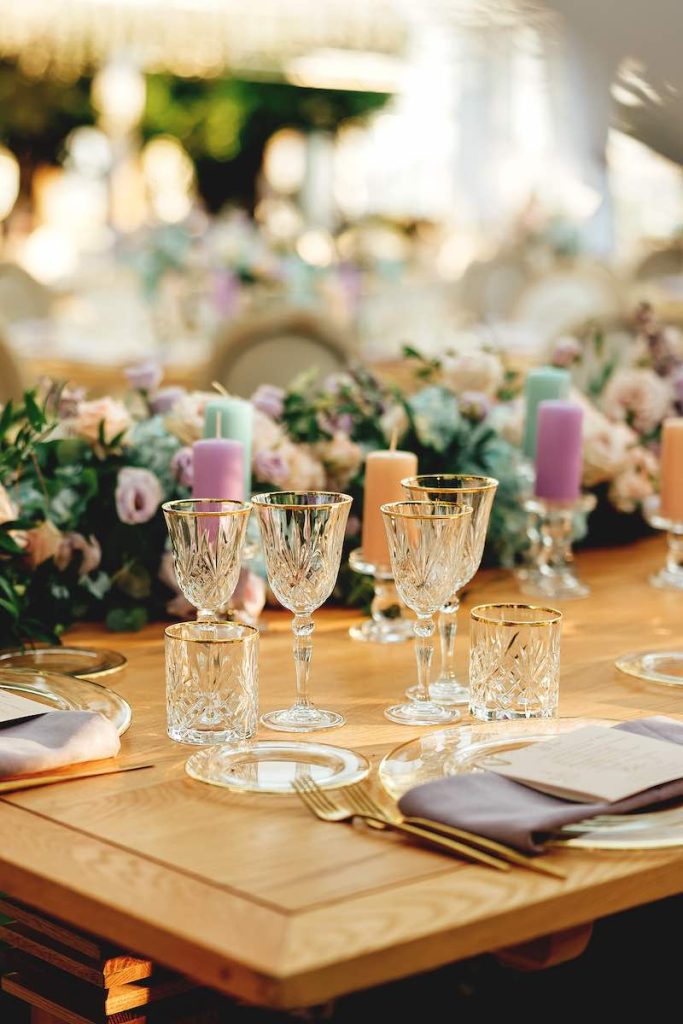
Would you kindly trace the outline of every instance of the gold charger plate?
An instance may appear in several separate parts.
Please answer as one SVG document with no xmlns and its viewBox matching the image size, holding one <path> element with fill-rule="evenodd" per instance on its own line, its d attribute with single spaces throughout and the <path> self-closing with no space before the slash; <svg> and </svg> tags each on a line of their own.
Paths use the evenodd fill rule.
<svg viewBox="0 0 683 1024">
<path fill-rule="evenodd" d="M 541 720 L 468 724 L 431 733 L 399 746 L 384 757 L 379 767 L 379 777 L 383 787 L 395 801 L 410 788 L 433 780 L 468 772 L 485 770 L 492 760 L 503 752 L 546 740 L 587 725 L 614 726 L 616 720 L 567 718 Z M 602 816 L 564 827 L 561 831 L 566 838 L 558 840 L 562 846 L 604 850 L 653 849 L 683 845 L 683 804 L 677 807 L 631 814 Z"/>
<path fill-rule="evenodd" d="M 0 671 L 0 688 L 37 701 L 59 710 L 80 710 L 97 711 L 113 722 L 120 736 L 129 728 L 132 718 L 132 711 L 127 701 L 115 692 L 94 681 L 50 672 L 39 672 L 28 669 L 10 669 L 2 667 Z"/>
<path fill-rule="evenodd" d="M 0 650 L 0 669 L 29 669 L 42 672 L 52 672 L 64 675 L 87 678 L 112 674 L 121 670 L 127 663 L 126 657 L 115 651 L 103 649 L 91 649 L 77 646 L 43 645 L 35 645 L 30 647 Z"/>
</svg>

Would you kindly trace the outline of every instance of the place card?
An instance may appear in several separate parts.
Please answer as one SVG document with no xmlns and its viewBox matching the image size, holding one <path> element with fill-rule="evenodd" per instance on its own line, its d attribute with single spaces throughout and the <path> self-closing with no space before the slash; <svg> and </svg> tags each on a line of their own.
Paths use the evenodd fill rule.
<svg viewBox="0 0 683 1024">
<path fill-rule="evenodd" d="M 38 716 L 56 710 L 37 701 L 25 698 L 15 693 L 0 689 L 0 727 Z"/>
<path fill-rule="evenodd" d="M 683 778 L 683 745 L 603 726 L 588 726 L 552 739 L 500 754 L 487 760 L 487 769 L 545 793 L 579 802 L 614 802 L 661 784 Z"/>
</svg>

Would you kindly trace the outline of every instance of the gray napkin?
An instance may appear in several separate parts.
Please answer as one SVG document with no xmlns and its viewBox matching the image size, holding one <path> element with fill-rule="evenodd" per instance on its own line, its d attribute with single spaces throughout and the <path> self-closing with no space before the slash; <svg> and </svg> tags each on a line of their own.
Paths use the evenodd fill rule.
<svg viewBox="0 0 683 1024">
<path fill-rule="evenodd" d="M 46 771 L 77 763 L 114 757 L 120 752 L 120 741 L 115 726 L 100 713 L 87 711 L 56 711 L 0 728 L 0 778 Z"/>
<path fill-rule="evenodd" d="M 544 794 L 492 772 L 478 772 L 455 776 L 424 784 L 411 789 L 398 801 L 402 814 L 427 818 L 467 830 L 530 852 L 542 852 L 543 839 L 565 825 L 603 814 L 626 813 L 683 797 L 683 778 L 658 786 L 616 802 L 577 803 Z M 647 737 L 683 744 L 683 724 L 664 717 L 654 717 L 623 723 L 615 727 Z"/>
</svg>

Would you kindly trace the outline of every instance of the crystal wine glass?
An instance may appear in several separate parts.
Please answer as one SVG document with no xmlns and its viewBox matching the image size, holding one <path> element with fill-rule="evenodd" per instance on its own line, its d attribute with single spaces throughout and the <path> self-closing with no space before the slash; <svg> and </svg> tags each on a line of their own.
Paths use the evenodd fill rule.
<svg viewBox="0 0 683 1024">
<path fill-rule="evenodd" d="M 461 563 L 461 570 L 449 599 L 441 608 L 439 617 L 440 667 L 436 680 L 431 684 L 430 693 L 432 699 L 445 705 L 463 705 L 469 702 L 469 686 L 458 679 L 455 669 L 454 648 L 457 629 L 457 615 L 460 605 L 459 592 L 475 575 L 481 562 L 491 510 L 498 485 L 498 480 L 487 476 L 458 474 L 438 474 L 434 475 L 421 475 L 404 479 L 402 485 L 409 498 L 416 500 L 425 500 L 468 505 L 473 509 L 465 545 L 465 557 Z M 414 696 L 417 688 L 412 686 L 408 691 L 408 696 Z"/>
<path fill-rule="evenodd" d="M 271 729 L 290 732 L 305 732 L 336 727 L 345 723 L 341 714 L 316 708 L 309 698 L 309 682 L 312 651 L 313 614 L 331 594 L 339 571 L 345 529 L 352 498 L 345 494 L 323 491 L 290 491 L 258 494 L 252 500 L 261 530 L 268 581 L 273 592 L 282 605 L 293 613 L 294 655 L 296 674 L 296 701 L 290 708 L 270 712 L 262 716 L 262 722 Z"/>
<path fill-rule="evenodd" d="M 242 550 L 251 504 L 232 500 L 206 499 L 183 499 L 165 503 L 162 507 L 170 537 L 177 583 L 186 599 L 198 609 L 197 621 L 219 621 L 236 587 L 241 567 Z"/>
<path fill-rule="evenodd" d="M 460 711 L 437 704 L 430 696 L 430 672 L 434 646 L 434 614 L 446 604 L 454 589 L 455 582 L 463 576 L 463 564 L 467 558 L 467 541 L 473 509 L 468 505 L 419 501 L 402 501 L 381 505 L 396 588 L 403 601 L 417 616 L 414 625 L 418 678 L 417 692 L 410 696 L 409 702 L 387 708 L 384 715 L 393 722 L 410 725 L 432 725 L 453 722 L 460 718 Z"/>
</svg>

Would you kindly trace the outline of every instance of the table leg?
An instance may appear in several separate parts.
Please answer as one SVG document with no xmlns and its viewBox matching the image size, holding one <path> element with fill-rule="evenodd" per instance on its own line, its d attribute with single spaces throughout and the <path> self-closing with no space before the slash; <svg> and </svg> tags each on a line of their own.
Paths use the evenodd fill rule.
<svg viewBox="0 0 683 1024">
<path fill-rule="evenodd" d="M 546 936 L 526 943 L 496 951 L 496 956 L 499 961 L 509 967 L 523 971 L 543 970 L 579 957 L 586 949 L 592 935 L 593 924 L 589 923 Z"/>
</svg>

